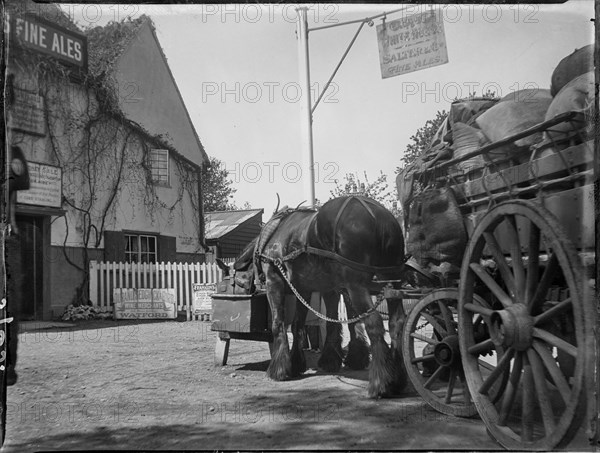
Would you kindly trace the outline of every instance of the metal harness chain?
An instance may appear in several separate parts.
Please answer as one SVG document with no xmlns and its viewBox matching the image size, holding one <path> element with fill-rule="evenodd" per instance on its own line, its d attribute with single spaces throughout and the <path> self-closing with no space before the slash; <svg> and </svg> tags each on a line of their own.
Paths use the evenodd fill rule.
<svg viewBox="0 0 600 453">
<path fill-rule="evenodd" d="M 292 284 L 287 275 L 282 265 L 282 261 L 278 259 L 272 260 L 272 261 L 277 267 L 290 288 L 301 303 L 319 318 L 328 322 L 344 324 L 351 324 L 359 321 L 365 318 L 375 311 L 378 306 L 383 302 L 384 298 L 378 295 L 376 304 L 364 313 L 351 319 L 343 320 L 330 318 L 311 307 L 309 303 L 307 303 Z"/>
</svg>

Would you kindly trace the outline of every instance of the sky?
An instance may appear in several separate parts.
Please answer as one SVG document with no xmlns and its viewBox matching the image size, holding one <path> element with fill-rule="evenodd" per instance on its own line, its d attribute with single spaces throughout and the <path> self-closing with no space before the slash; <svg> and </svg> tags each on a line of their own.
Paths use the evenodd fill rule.
<svg viewBox="0 0 600 453">
<path fill-rule="evenodd" d="M 491 90 L 502 96 L 524 88 L 549 88 L 552 72 L 560 60 L 579 48 L 594 42 L 593 31 L 594 2 L 586 0 L 577 0 L 558 5 L 529 4 L 511 5 L 434 5 L 443 17 L 449 63 L 385 79 L 381 76 L 376 28 L 383 20 L 375 18 L 373 27 L 364 26 L 327 92 L 313 114 L 313 140 L 316 198 L 323 202 L 330 198 L 337 181 L 343 184 L 346 173 L 358 174 L 360 180 L 374 180 L 382 172 L 386 175 L 390 190 L 395 188 L 395 171 L 411 136 L 440 110 L 448 108 L 453 99 Z M 223 162 L 236 190 L 233 201 L 239 207 L 265 208 L 265 221 L 277 206 L 277 193 L 283 205 L 295 206 L 309 199 L 307 184 L 307 154 L 303 147 L 299 66 L 300 53 L 296 36 L 296 13 L 294 5 L 223 5 L 119 5 L 71 5 L 67 7 L 79 25 L 103 25 L 111 20 L 146 14 L 152 18 L 162 47 L 198 135 L 207 153 Z M 309 32 L 309 54 L 313 104 L 356 33 L 360 24 L 340 24 L 398 9 L 400 5 L 332 4 L 309 5 L 308 27 L 338 26 Z M 429 5 L 413 5 L 407 10 L 386 16 L 388 21 L 427 11 Z"/>
</svg>

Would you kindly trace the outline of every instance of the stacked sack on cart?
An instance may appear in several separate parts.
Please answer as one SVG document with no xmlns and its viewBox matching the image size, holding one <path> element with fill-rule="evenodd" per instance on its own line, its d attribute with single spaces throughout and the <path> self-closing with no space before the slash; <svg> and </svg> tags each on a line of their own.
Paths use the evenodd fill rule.
<svg viewBox="0 0 600 453">
<path fill-rule="evenodd" d="M 577 50 L 561 60 L 553 72 L 550 89 L 535 88 L 516 91 L 498 99 L 483 97 L 455 101 L 451 104 L 448 115 L 434 136 L 429 148 L 410 165 L 403 169 L 397 177 L 399 200 L 403 208 L 406 232 L 407 251 L 423 267 L 445 263 L 459 267 L 468 236 L 453 192 L 445 187 L 436 188 L 431 183 L 443 176 L 460 181 L 478 179 L 486 172 L 494 172 L 538 158 L 592 137 L 593 127 L 595 85 L 593 58 L 593 44 Z M 569 121 L 504 144 L 485 153 L 442 168 L 443 174 L 436 174 L 435 166 L 451 159 L 460 158 L 489 144 L 500 142 L 568 111 L 578 113 Z"/>
</svg>

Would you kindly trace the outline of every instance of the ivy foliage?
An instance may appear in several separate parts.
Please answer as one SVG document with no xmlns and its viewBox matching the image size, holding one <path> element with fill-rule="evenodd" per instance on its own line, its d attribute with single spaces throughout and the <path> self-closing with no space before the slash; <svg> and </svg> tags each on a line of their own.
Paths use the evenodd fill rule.
<svg viewBox="0 0 600 453">
<path fill-rule="evenodd" d="M 88 38 L 89 69 L 94 74 L 99 76 L 111 73 L 115 66 L 120 56 L 126 49 L 131 41 L 136 35 L 139 29 L 145 22 L 151 20 L 147 15 L 142 15 L 134 19 L 128 16 L 119 22 L 113 21 L 102 27 L 98 26 L 86 29 L 84 31 Z"/>
<path fill-rule="evenodd" d="M 410 137 L 411 143 L 408 144 L 401 158 L 402 165 L 396 169 L 396 174 L 403 168 L 405 168 L 413 162 L 420 156 L 424 155 L 426 151 L 430 148 L 433 139 L 437 131 L 448 116 L 448 112 L 446 110 L 436 111 L 436 114 L 434 118 L 426 121 L 425 125 L 418 129 L 413 136 Z"/>
</svg>

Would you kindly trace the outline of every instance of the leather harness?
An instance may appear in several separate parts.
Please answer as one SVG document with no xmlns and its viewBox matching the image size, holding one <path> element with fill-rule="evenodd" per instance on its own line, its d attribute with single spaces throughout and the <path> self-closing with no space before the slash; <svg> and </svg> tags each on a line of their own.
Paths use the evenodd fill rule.
<svg viewBox="0 0 600 453">
<path fill-rule="evenodd" d="M 335 252 L 336 244 L 336 235 L 338 224 L 342 214 L 352 199 L 357 199 L 375 220 L 375 215 L 369 204 L 380 206 L 376 201 L 367 198 L 354 196 L 349 196 L 344 201 L 336 216 L 333 227 L 333 241 L 331 250 L 326 250 L 305 244 L 305 245 L 284 256 L 279 256 L 265 255 L 264 250 L 265 246 L 276 230 L 281 220 L 297 210 L 288 210 L 279 215 L 278 214 L 268 221 L 260 235 L 256 245 L 254 254 L 255 258 L 263 262 L 275 263 L 275 264 L 293 260 L 303 254 L 315 255 L 336 261 L 357 271 L 373 273 L 394 272 L 400 272 L 404 269 L 405 263 L 399 266 L 372 266 L 357 262 L 344 257 Z M 316 218 L 317 212 L 315 211 L 307 229 L 306 233 L 312 228 Z"/>
</svg>

